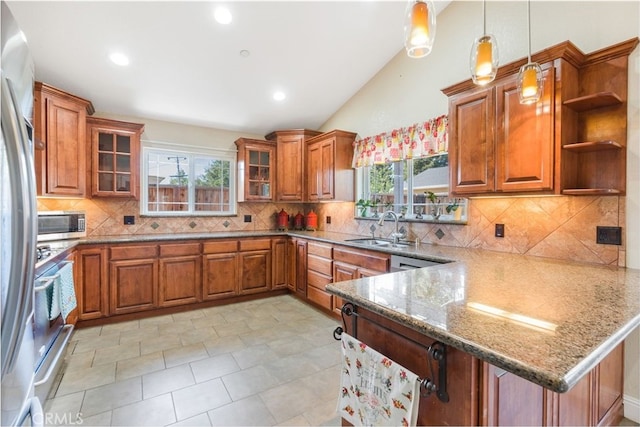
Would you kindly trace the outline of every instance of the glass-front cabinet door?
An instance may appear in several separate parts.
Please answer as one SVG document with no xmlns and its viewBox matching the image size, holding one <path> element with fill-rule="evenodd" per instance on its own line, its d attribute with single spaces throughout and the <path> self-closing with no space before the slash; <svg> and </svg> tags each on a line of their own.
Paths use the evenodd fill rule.
<svg viewBox="0 0 640 427">
<path fill-rule="evenodd" d="M 246 138 L 241 138 L 235 141 L 238 148 L 238 201 L 270 201 L 274 200 L 275 188 L 275 142 L 250 139 Z"/>
<path fill-rule="evenodd" d="M 90 117 L 87 121 L 88 131 L 92 153 L 92 164 L 91 193 L 93 197 L 128 197 L 137 198 L 139 193 L 139 172 L 138 167 L 139 161 L 140 137 L 144 125 Z"/>
</svg>

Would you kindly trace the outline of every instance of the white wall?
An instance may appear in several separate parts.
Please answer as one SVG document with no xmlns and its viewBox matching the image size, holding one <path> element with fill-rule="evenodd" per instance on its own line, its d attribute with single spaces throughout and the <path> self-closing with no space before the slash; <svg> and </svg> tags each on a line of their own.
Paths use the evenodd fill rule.
<svg viewBox="0 0 640 427">
<path fill-rule="evenodd" d="M 447 100 L 440 90 L 445 87 L 469 79 L 469 54 L 474 38 L 482 34 L 482 3 L 478 1 L 468 2 L 454 1 L 437 17 L 437 33 L 434 48 L 428 57 L 417 60 L 408 58 L 403 49 L 369 82 L 322 126 L 323 131 L 336 128 L 357 130 L 362 137 L 374 134 L 447 113 Z M 578 2 L 534 1 L 531 6 L 532 52 L 536 52 L 569 39 L 584 52 L 588 53 L 640 35 L 640 1 L 619 2 L 605 1 Z M 626 266 L 640 269 L 640 192 L 640 49 L 636 48 L 630 57 L 629 96 L 628 180 L 627 184 L 625 241 L 626 245 Z M 504 64 L 525 57 L 527 52 L 526 1 L 501 2 L 487 1 L 487 31 L 496 36 L 500 52 L 500 63 Z M 626 342 L 625 363 L 625 415 L 640 423 L 640 334 L 637 329 Z"/>
</svg>

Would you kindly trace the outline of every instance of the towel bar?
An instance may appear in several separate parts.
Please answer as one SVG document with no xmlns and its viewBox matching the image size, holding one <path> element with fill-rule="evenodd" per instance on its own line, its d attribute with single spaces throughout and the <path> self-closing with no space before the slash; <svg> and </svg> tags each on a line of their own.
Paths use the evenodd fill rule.
<svg viewBox="0 0 640 427">
<path fill-rule="evenodd" d="M 435 340 L 432 344 L 426 347 L 429 370 L 429 377 L 423 378 L 419 378 L 421 393 L 421 397 L 429 397 L 434 391 L 438 399 L 445 403 L 449 402 L 449 396 L 446 389 L 447 379 L 446 359 L 447 353 L 446 346 L 442 343 Z M 359 316 L 353 303 L 347 302 L 342 306 L 341 311 L 342 320 L 344 328 L 341 326 L 336 327 L 333 333 L 333 338 L 340 341 L 342 333 L 346 330 L 346 320 L 345 316 L 351 316 L 352 324 L 352 336 L 357 339 L 357 325 L 356 318 Z M 438 365 L 438 381 L 436 385 L 432 364 L 434 360 Z M 396 333 L 385 326 L 367 319 L 370 322 L 383 329 L 393 333 Z M 423 344 L 409 338 L 405 337 L 420 346 L 424 348 Z"/>
</svg>

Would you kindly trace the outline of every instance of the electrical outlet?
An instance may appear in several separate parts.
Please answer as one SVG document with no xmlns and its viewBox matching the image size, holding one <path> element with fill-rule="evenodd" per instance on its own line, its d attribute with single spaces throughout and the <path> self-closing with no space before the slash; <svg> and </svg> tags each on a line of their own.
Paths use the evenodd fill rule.
<svg viewBox="0 0 640 427">
<path fill-rule="evenodd" d="M 131 216 L 125 215 L 124 218 L 124 225 L 134 225 L 135 223 L 135 216 Z"/>
<path fill-rule="evenodd" d="M 252 222 L 252 216 L 250 215 L 244 215 L 244 221 L 245 223 L 249 223 Z"/>
<path fill-rule="evenodd" d="M 331 224 L 331 216 L 327 216 L 326 218 L 326 222 L 327 224 Z"/>
<path fill-rule="evenodd" d="M 596 243 L 601 244 L 617 245 L 621 245 L 621 227 L 601 226 L 597 226 Z"/>
<path fill-rule="evenodd" d="M 504 224 L 495 224 L 495 237 L 498 237 L 503 238 L 505 235 L 505 228 Z"/>
</svg>

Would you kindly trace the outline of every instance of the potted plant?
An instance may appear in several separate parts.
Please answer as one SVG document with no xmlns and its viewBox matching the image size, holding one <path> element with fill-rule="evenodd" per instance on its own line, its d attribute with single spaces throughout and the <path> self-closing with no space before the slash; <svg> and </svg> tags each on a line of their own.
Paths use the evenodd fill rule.
<svg viewBox="0 0 640 427">
<path fill-rule="evenodd" d="M 359 208 L 360 211 L 359 216 L 362 217 L 366 217 L 366 211 L 367 209 L 370 205 L 370 200 L 360 199 L 354 204 Z"/>
<path fill-rule="evenodd" d="M 446 209 L 447 214 L 452 214 L 454 218 L 454 220 L 460 220 L 461 216 L 461 211 L 459 203 L 459 199 L 456 198 L 447 205 L 445 209 Z"/>
<path fill-rule="evenodd" d="M 436 196 L 433 192 L 429 191 L 427 194 L 427 198 L 429 199 L 431 203 L 430 212 L 434 220 L 438 220 L 441 215 L 441 211 L 440 198 Z"/>
</svg>

